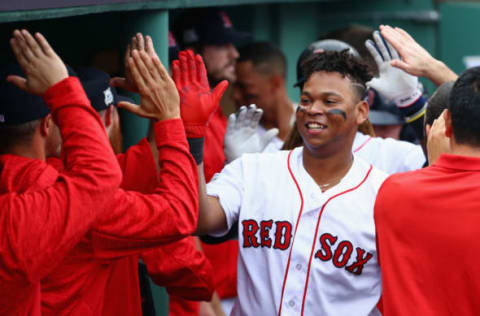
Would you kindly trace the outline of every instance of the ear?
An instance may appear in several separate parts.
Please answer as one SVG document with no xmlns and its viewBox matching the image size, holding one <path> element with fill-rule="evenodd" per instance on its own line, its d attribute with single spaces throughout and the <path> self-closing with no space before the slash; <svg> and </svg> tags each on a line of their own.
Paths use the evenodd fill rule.
<svg viewBox="0 0 480 316">
<path fill-rule="evenodd" d="M 359 125 L 366 121 L 368 119 L 369 113 L 369 104 L 364 100 L 362 100 L 356 104 L 356 121 L 357 125 Z"/>
<path fill-rule="evenodd" d="M 49 136 L 54 124 L 53 119 L 51 114 L 49 114 L 41 120 L 40 127 L 40 132 L 43 137 L 45 137 Z"/>
<path fill-rule="evenodd" d="M 285 82 L 284 78 L 282 76 L 278 75 L 272 75 L 270 78 L 270 82 L 273 88 L 278 89 L 284 86 Z"/>
<path fill-rule="evenodd" d="M 113 114 L 114 108 L 113 110 L 114 105 L 110 105 L 105 111 L 105 127 L 109 127 L 112 124 L 113 120 Z"/>
<path fill-rule="evenodd" d="M 446 109 L 443 114 L 444 115 L 445 125 L 445 136 L 449 138 L 452 138 L 453 136 L 453 128 L 451 118 L 451 112 L 447 109 Z"/>
<path fill-rule="evenodd" d="M 431 125 L 430 124 L 426 124 L 425 127 L 425 139 L 428 139 L 428 135 L 429 135 L 431 129 Z"/>
</svg>

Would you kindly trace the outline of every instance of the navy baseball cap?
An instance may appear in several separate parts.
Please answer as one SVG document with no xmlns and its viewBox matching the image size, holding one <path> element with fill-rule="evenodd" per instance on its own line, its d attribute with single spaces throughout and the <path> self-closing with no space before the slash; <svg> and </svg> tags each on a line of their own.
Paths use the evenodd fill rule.
<svg viewBox="0 0 480 316">
<path fill-rule="evenodd" d="M 1 67 L 0 72 L 0 124 L 5 125 L 18 125 L 46 117 L 51 112 L 42 97 L 28 93 L 20 89 L 12 83 L 6 81 L 7 75 L 17 75 L 25 77 L 23 69 L 17 64 L 11 64 Z"/>
<path fill-rule="evenodd" d="M 320 40 L 312 43 L 302 52 L 297 61 L 297 81 L 294 85 L 294 87 L 298 87 L 304 84 L 307 79 L 303 77 L 301 69 L 302 64 L 313 55 L 319 53 L 326 51 L 339 51 L 347 50 L 352 55 L 357 58 L 360 58 L 358 51 L 350 45 L 342 41 L 337 40 L 333 39 L 326 39 L 324 40 Z"/>
<path fill-rule="evenodd" d="M 205 45 L 220 45 L 232 43 L 237 44 L 247 40 L 251 39 L 251 34 L 244 32 L 240 32 L 234 29 L 233 25 L 228 15 L 223 11 L 213 8 L 203 8 L 201 9 L 192 10 L 184 20 L 193 22 L 184 25 L 181 32 L 178 36 L 182 36 L 181 41 L 184 47 L 185 46 L 200 44 Z"/>
<path fill-rule="evenodd" d="M 133 100 L 119 95 L 114 87 L 111 87 L 109 84 L 111 77 L 106 73 L 98 69 L 91 67 L 80 67 L 75 69 L 75 70 L 90 101 L 93 108 L 98 112 L 105 110 L 111 105 L 115 106 L 121 101 L 127 101 L 133 103 Z"/>
</svg>

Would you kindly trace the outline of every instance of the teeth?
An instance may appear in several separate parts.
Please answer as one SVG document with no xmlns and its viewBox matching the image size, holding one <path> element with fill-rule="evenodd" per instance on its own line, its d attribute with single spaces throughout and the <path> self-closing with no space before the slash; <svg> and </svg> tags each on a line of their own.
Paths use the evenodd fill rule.
<svg viewBox="0 0 480 316">
<path fill-rule="evenodd" d="M 307 124 L 307 128 L 312 129 L 325 129 L 326 127 L 326 125 L 321 124 L 313 122 Z"/>
</svg>

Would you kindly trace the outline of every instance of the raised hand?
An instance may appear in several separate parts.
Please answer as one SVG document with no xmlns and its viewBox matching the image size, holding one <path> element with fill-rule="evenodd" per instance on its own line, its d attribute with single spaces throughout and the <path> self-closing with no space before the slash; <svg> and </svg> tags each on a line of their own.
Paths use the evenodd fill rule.
<svg viewBox="0 0 480 316">
<path fill-rule="evenodd" d="M 364 43 L 377 64 L 379 71 L 379 77 L 373 79 L 367 83 L 368 87 L 373 88 L 378 92 L 381 97 L 390 102 L 394 102 L 399 107 L 404 107 L 409 105 L 416 101 L 421 96 L 421 92 L 418 86 L 418 77 L 411 75 L 401 69 L 393 67 L 394 62 L 402 62 L 396 50 L 389 42 L 384 40 L 378 31 L 373 32 L 374 41 L 368 40 Z"/>
<path fill-rule="evenodd" d="M 26 78 L 15 75 L 11 75 L 7 77 L 7 81 L 11 82 L 21 89 L 32 94 L 39 95 L 44 94 L 47 89 L 64 79 L 68 77 L 68 72 L 63 62 L 53 50 L 45 38 L 40 33 L 36 33 L 34 37 L 26 30 L 14 30 L 13 37 L 10 41 L 11 46 L 18 62 L 24 71 Z"/>
<path fill-rule="evenodd" d="M 257 109 L 255 105 L 253 104 L 248 107 L 242 106 L 236 114 L 234 113 L 229 116 L 224 143 L 224 150 L 227 162 L 228 163 L 240 157 L 245 153 L 251 153 L 262 152 L 274 137 L 278 135 L 279 130 L 276 128 L 269 129 L 261 138 L 257 132 L 258 125 L 263 113 L 262 109 Z"/>
<path fill-rule="evenodd" d="M 428 161 L 429 165 L 434 164 L 443 153 L 450 153 L 450 141 L 446 134 L 445 115 L 447 110 L 444 110 L 440 116 L 434 121 L 431 127 L 427 125 L 426 127 L 427 139 L 427 149 Z"/>
<path fill-rule="evenodd" d="M 380 30 L 382 35 L 398 52 L 401 58 L 395 59 L 391 61 L 391 65 L 400 69 L 412 75 L 426 77 L 438 86 L 448 81 L 454 81 L 459 77 L 442 62 L 434 58 L 405 31 L 402 29 L 397 27 L 393 28 L 389 26 L 380 25 Z"/>
<path fill-rule="evenodd" d="M 127 102 L 119 102 L 118 106 L 142 117 L 160 120 L 165 120 L 169 119 L 180 118 L 179 97 L 177 90 L 173 81 L 164 67 L 156 54 L 150 55 L 145 51 L 139 51 L 133 48 L 131 57 L 128 58 L 128 64 L 130 68 L 133 82 L 137 86 L 141 98 L 141 102 L 140 106 Z"/>
<path fill-rule="evenodd" d="M 155 52 L 152 39 L 148 35 L 144 37 L 141 33 L 137 33 L 134 37 L 131 38 L 131 41 L 126 50 L 124 59 L 125 67 L 125 77 L 115 77 L 110 80 L 110 85 L 112 86 L 121 88 L 127 91 L 134 92 L 138 93 L 138 88 L 134 83 L 128 61 L 131 56 L 132 49 L 139 51 L 145 51 L 148 55 L 152 57 L 156 56 L 156 52 Z"/>
<path fill-rule="evenodd" d="M 205 65 L 200 55 L 194 55 L 191 50 L 179 52 L 179 60 L 175 60 L 172 64 L 172 74 L 180 96 L 181 110 L 181 114 L 188 138 L 200 138 L 205 136 L 206 128 L 211 117 L 218 108 L 220 100 L 228 85 L 226 80 L 221 82 L 211 91 L 208 80 Z"/>
</svg>

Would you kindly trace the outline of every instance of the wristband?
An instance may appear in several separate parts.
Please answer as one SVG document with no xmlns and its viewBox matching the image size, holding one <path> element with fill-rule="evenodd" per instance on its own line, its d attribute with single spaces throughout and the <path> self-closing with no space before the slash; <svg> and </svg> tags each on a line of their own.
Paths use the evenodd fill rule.
<svg viewBox="0 0 480 316">
<path fill-rule="evenodd" d="M 422 96 L 422 93 L 418 88 L 415 92 L 408 96 L 404 97 L 397 98 L 394 102 L 398 108 L 405 108 L 413 104 Z"/>
<path fill-rule="evenodd" d="M 197 164 L 198 165 L 202 163 L 203 161 L 203 153 L 204 137 L 200 137 L 202 138 L 187 138 L 188 144 L 189 144 L 190 152 Z"/>
<path fill-rule="evenodd" d="M 412 115 L 410 116 L 405 117 L 405 122 L 408 124 L 413 122 L 420 118 L 425 114 L 427 106 L 427 102 L 424 107 L 423 107 L 418 111 Z"/>
</svg>

